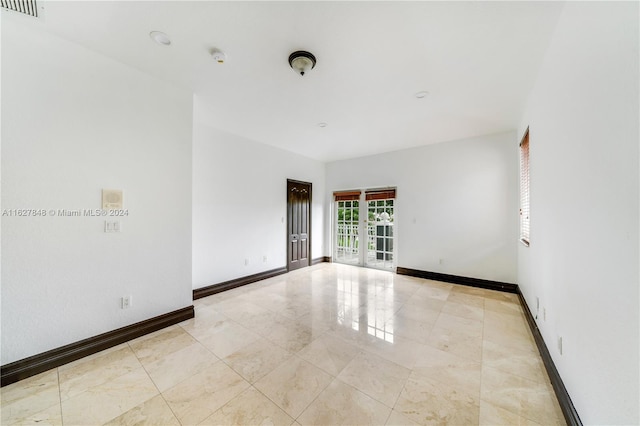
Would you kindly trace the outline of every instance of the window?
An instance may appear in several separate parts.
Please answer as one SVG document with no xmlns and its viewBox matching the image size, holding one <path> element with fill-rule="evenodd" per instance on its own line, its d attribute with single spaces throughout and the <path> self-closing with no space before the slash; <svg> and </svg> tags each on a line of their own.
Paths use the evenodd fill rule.
<svg viewBox="0 0 640 426">
<path fill-rule="evenodd" d="M 528 247 L 530 243 L 530 165 L 529 142 L 529 129 L 527 129 L 520 145 L 520 241 Z"/>
</svg>

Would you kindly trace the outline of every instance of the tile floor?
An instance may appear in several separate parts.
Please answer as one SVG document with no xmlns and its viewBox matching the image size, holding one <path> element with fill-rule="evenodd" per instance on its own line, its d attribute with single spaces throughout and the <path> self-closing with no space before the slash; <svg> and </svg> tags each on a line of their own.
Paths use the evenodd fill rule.
<svg viewBox="0 0 640 426">
<path fill-rule="evenodd" d="M 408 277 L 382 271 L 325 263 L 195 301 L 195 318 L 44 373 L 2 388 L 2 424 L 126 425 L 141 424 L 176 425 L 224 425 L 231 424 L 318 425 L 354 424 L 391 425 L 439 424 L 462 425 L 545 425 L 564 424 L 563 417 L 515 295 Z"/>
</svg>

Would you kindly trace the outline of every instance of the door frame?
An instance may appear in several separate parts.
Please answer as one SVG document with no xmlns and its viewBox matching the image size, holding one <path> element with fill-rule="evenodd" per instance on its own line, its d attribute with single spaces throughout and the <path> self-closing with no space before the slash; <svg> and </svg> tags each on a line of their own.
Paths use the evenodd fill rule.
<svg viewBox="0 0 640 426">
<path fill-rule="evenodd" d="M 338 263 L 347 264 L 355 266 L 364 267 L 364 256 L 362 250 L 362 242 L 361 238 L 364 230 L 364 234 L 366 237 L 366 222 L 360 219 L 360 207 L 364 201 L 364 192 L 361 190 L 356 190 L 361 192 L 359 199 L 350 201 L 358 201 L 359 205 L 358 210 L 359 217 L 357 229 L 358 233 L 358 262 L 354 264 L 352 263 L 343 263 L 338 261 L 339 257 L 337 254 L 338 248 L 338 238 L 337 234 L 338 228 L 338 201 L 334 200 L 332 202 L 331 214 L 332 228 L 331 240 L 332 242 L 332 258 Z"/>
<path fill-rule="evenodd" d="M 312 182 L 309 182 L 287 178 L 285 190 L 286 190 L 286 214 L 285 239 L 287 247 L 286 254 L 286 268 L 288 273 L 290 270 L 290 262 L 289 262 L 291 251 L 291 246 L 289 242 L 289 227 L 290 223 L 289 210 L 290 205 L 289 200 L 289 190 L 288 188 L 290 183 L 297 184 L 308 185 L 309 189 L 309 203 L 308 214 L 309 218 L 308 227 L 308 256 L 309 266 L 313 265 L 312 264 L 312 211 Z"/>
<path fill-rule="evenodd" d="M 398 266 L 397 251 L 398 244 L 397 221 L 394 220 L 393 236 L 392 263 L 392 269 L 382 268 L 367 264 L 368 248 L 369 237 L 368 232 L 369 223 L 368 214 L 368 201 L 366 199 L 367 192 L 376 192 L 380 191 L 393 190 L 396 196 L 388 199 L 394 199 L 393 210 L 396 217 L 397 201 L 397 187 L 393 187 L 375 188 L 364 188 L 349 190 L 344 190 L 341 192 L 359 191 L 360 195 L 358 199 L 359 205 L 358 236 L 359 236 L 358 259 L 358 264 L 348 263 L 343 263 L 350 265 L 366 268 L 382 270 L 391 270 L 395 272 Z M 332 202 L 331 214 L 332 228 L 331 238 L 332 246 L 332 255 L 335 262 L 342 263 L 338 259 L 337 253 L 338 247 L 337 231 L 338 227 L 338 202 L 334 199 Z"/>
</svg>

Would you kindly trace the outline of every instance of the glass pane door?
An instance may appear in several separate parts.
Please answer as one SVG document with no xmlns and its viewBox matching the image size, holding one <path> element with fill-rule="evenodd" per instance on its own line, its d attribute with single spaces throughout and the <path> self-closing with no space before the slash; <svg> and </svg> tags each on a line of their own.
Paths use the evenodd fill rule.
<svg viewBox="0 0 640 426">
<path fill-rule="evenodd" d="M 352 264 L 356 265 L 360 264 L 359 239 L 359 214 L 360 202 L 356 200 L 351 201 L 336 201 L 337 219 L 336 225 L 337 225 L 335 262 Z"/>
<path fill-rule="evenodd" d="M 393 269 L 395 265 L 394 260 L 394 199 L 384 199 L 382 200 L 370 200 L 366 202 L 368 215 L 367 222 L 367 250 L 365 260 L 365 266 L 381 269 Z"/>
</svg>

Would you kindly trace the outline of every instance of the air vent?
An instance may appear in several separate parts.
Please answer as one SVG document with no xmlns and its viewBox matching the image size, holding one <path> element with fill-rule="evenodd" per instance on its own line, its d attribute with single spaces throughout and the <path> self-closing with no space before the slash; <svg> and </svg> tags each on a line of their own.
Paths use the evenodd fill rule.
<svg viewBox="0 0 640 426">
<path fill-rule="evenodd" d="M 38 15 L 36 4 L 36 0 L 0 0 L 0 6 L 4 9 L 10 10 L 25 14 L 30 16 L 37 17 Z"/>
</svg>

